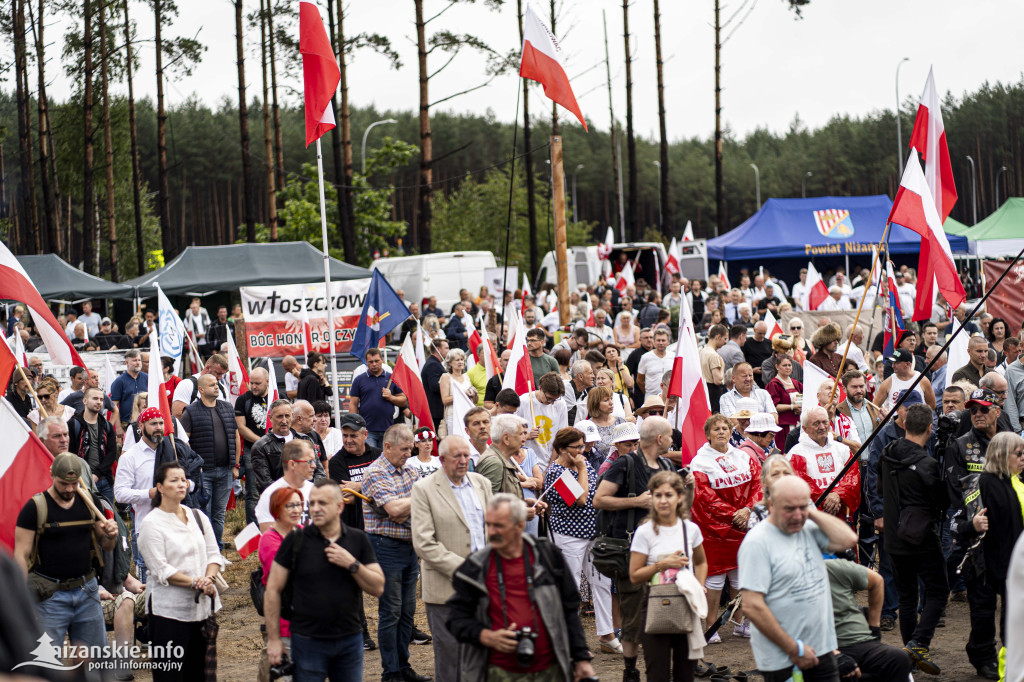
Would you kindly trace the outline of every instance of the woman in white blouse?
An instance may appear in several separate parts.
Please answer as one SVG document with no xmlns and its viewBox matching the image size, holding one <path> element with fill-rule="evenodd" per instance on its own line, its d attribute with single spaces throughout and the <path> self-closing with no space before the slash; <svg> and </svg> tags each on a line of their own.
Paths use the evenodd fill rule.
<svg viewBox="0 0 1024 682">
<path fill-rule="evenodd" d="M 153 670 L 153 682 L 195 680 L 204 678 L 207 641 L 203 633 L 203 625 L 212 612 L 220 609 L 221 605 L 214 581 L 224 565 L 210 521 L 205 514 L 181 505 L 188 491 L 189 483 L 183 470 L 175 461 L 159 465 L 154 476 L 155 493 L 152 499 L 153 509 L 143 521 L 139 535 L 139 548 L 148 568 L 149 628 L 153 645 L 172 646 L 166 659 L 181 663 L 180 669 L 167 671 Z"/>
</svg>

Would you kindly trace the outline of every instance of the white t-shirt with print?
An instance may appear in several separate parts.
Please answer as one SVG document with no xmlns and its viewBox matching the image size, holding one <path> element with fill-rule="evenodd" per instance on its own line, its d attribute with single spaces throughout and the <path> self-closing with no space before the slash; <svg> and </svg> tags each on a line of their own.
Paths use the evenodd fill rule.
<svg viewBox="0 0 1024 682">
<path fill-rule="evenodd" d="M 693 573 L 692 552 L 703 543 L 703 536 L 699 527 L 691 521 L 678 519 L 674 526 L 658 526 L 658 533 L 654 532 L 654 522 L 645 522 L 638 527 L 631 544 L 631 552 L 647 555 L 646 565 L 650 566 L 669 555 L 681 551 L 692 560 L 688 568 Z M 674 582 L 679 569 L 668 569 L 652 578 L 652 584 L 662 584 Z M 683 530 L 684 524 L 686 529 L 685 542 Z"/>
</svg>

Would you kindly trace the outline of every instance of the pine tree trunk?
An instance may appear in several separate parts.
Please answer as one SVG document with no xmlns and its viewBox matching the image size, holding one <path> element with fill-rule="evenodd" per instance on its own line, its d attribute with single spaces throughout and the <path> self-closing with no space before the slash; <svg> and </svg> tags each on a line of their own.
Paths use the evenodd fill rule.
<svg viewBox="0 0 1024 682">
<path fill-rule="evenodd" d="M 243 19 L 243 0 L 234 0 L 235 10 L 236 38 L 236 49 L 238 86 L 240 136 L 243 172 L 243 217 L 246 227 L 246 241 L 252 243 L 256 241 L 256 234 L 255 223 L 252 212 L 252 184 L 251 155 L 247 105 L 245 91 L 245 73 Z"/>
<path fill-rule="evenodd" d="M 661 223 L 660 227 L 662 234 L 668 237 L 672 235 L 673 229 L 672 203 L 669 188 L 669 166 L 668 153 L 669 145 L 667 137 L 664 86 L 663 62 L 661 48 L 661 37 L 659 0 L 654 0 L 654 19 L 657 83 L 660 144 L 659 194 Z"/>
<path fill-rule="evenodd" d="M 113 153 L 113 146 L 110 113 L 109 74 L 109 66 L 106 15 L 106 5 L 101 3 L 99 10 L 99 18 L 101 53 L 101 78 L 103 102 L 103 124 L 104 132 L 107 230 L 109 245 L 111 282 L 119 282 L 117 238 L 115 215 Z"/>
<path fill-rule="evenodd" d="M 638 178 L 636 152 L 636 144 L 633 125 L 631 60 L 630 37 L 628 18 L 628 10 L 629 0 L 623 0 L 623 12 L 625 55 L 626 98 L 627 148 L 628 171 L 629 175 L 628 184 L 627 213 L 626 217 L 627 231 L 633 240 L 639 240 L 641 235 L 638 214 Z"/>
<path fill-rule="evenodd" d="M 340 101 L 338 115 L 341 143 L 342 167 L 342 183 L 344 187 L 338 189 L 339 211 L 345 211 L 341 223 L 343 246 L 346 262 L 357 263 L 358 259 L 356 236 L 356 227 L 352 186 L 354 175 L 351 132 L 351 120 L 347 79 L 347 56 L 345 47 L 344 10 L 343 2 L 339 0 L 338 7 L 337 41 L 340 76 Z"/>
<path fill-rule="evenodd" d="M 720 5 L 719 0 L 715 0 L 714 10 L 715 20 L 715 134 L 714 142 L 715 164 L 715 190 L 716 212 L 713 236 L 718 236 L 720 232 L 726 229 L 726 225 L 723 168 L 722 147 L 721 108 L 721 91 L 720 78 L 721 72 L 720 55 L 721 51 L 720 32 Z"/>
<path fill-rule="evenodd" d="M 176 238 L 172 227 L 170 213 L 166 131 L 167 116 L 164 103 L 162 24 L 162 0 L 153 0 L 155 23 L 155 58 L 157 89 L 157 124 L 158 166 L 158 185 L 157 192 L 164 262 L 167 263 L 177 255 L 179 242 Z"/>
<path fill-rule="evenodd" d="M 22 253 L 27 253 L 33 248 L 32 235 L 38 240 L 38 212 L 36 203 L 31 146 L 30 112 L 27 67 L 27 56 L 25 40 L 25 0 L 12 0 L 16 86 L 16 99 L 18 114 L 21 207 L 16 233 L 18 237 L 14 242 Z"/>
<path fill-rule="evenodd" d="M 83 130 L 84 138 L 83 193 L 83 222 L 82 231 L 84 246 L 84 258 L 86 271 L 98 274 L 98 268 L 95 269 L 97 228 L 95 214 L 93 116 L 93 67 L 92 0 L 84 0 L 84 29 L 83 35 L 84 55 L 84 100 L 83 104 L 84 122 Z"/>
<path fill-rule="evenodd" d="M 525 152 L 523 162 L 525 170 L 527 195 L 527 204 L 530 250 L 530 274 L 531 280 L 536 277 L 539 270 L 538 243 L 535 198 L 535 181 L 533 167 L 530 118 L 529 117 L 529 80 L 521 79 L 523 110 L 523 135 Z M 517 0 L 517 10 L 520 44 L 523 40 L 523 11 L 522 0 Z"/>
<path fill-rule="evenodd" d="M 38 83 L 37 101 L 38 117 L 38 139 L 40 163 L 40 173 L 43 204 L 43 214 L 45 225 L 45 250 L 59 254 L 61 250 L 59 237 L 60 215 L 53 188 L 53 179 L 48 147 L 49 136 L 48 125 L 48 106 L 45 77 L 44 0 L 38 0 L 38 20 L 32 19 L 36 30 L 35 37 Z"/>
<path fill-rule="evenodd" d="M 263 109 L 264 147 L 266 182 L 267 187 L 268 225 L 271 242 L 276 242 L 278 238 L 278 221 L 276 199 L 276 175 L 274 171 L 274 154 L 273 150 L 270 108 L 268 65 L 267 19 L 270 10 L 270 1 L 261 0 L 261 46 L 263 97 Z"/>
<path fill-rule="evenodd" d="M 268 12 L 268 31 L 270 55 L 271 91 L 273 106 L 272 114 L 274 127 L 274 144 L 276 157 L 274 165 L 276 174 L 276 186 L 283 190 L 285 186 L 284 179 L 284 168 L 282 132 L 278 94 L 276 59 L 276 37 L 274 31 L 273 0 L 267 0 Z"/>
<path fill-rule="evenodd" d="M 140 165 L 138 145 L 136 114 L 133 86 L 133 62 L 134 56 L 132 48 L 131 24 L 129 19 L 128 0 L 124 0 L 123 7 L 125 22 L 126 72 L 128 95 L 129 119 L 132 166 L 133 201 L 135 227 L 137 270 L 137 277 L 145 273 L 146 258 L 143 233 L 140 179 Z"/>
<path fill-rule="evenodd" d="M 413 248 L 418 249 L 420 253 L 431 253 L 430 223 L 431 219 L 432 148 L 429 109 L 429 87 L 427 67 L 427 49 L 423 11 L 423 0 L 415 0 L 415 20 L 417 36 L 419 82 L 419 112 L 421 157 L 419 167 L 418 212 L 418 221 L 412 235 Z"/>
</svg>

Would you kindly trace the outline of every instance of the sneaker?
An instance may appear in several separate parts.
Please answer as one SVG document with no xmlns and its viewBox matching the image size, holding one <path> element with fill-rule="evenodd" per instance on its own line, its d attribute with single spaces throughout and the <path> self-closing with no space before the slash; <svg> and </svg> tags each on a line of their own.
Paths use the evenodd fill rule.
<svg viewBox="0 0 1024 682">
<path fill-rule="evenodd" d="M 364 630 L 363 633 L 363 645 L 364 651 L 372 651 L 378 649 L 376 644 L 370 635 L 368 631 Z"/>
<path fill-rule="evenodd" d="M 424 645 L 430 643 L 432 639 L 431 635 L 422 631 L 417 628 L 414 628 L 412 634 L 411 643 L 415 645 Z"/>
<path fill-rule="evenodd" d="M 721 643 L 722 641 L 721 637 L 718 631 L 716 631 L 711 638 L 707 643 L 712 644 Z"/>
<path fill-rule="evenodd" d="M 918 669 L 928 674 L 935 675 L 940 674 L 941 670 L 931 659 L 929 649 L 919 645 L 916 641 L 912 640 L 905 645 L 903 649 L 908 653 Z"/>
<path fill-rule="evenodd" d="M 886 616 L 882 616 L 880 624 L 880 630 L 884 632 L 888 632 L 894 630 L 896 624 L 894 618 Z"/>
<path fill-rule="evenodd" d="M 733 636 L 745 638 L 751 638 L 750 622 L 746 620 L 742 620 L 741 624 L 735 626 L 733 632 Z"/>
</svg>

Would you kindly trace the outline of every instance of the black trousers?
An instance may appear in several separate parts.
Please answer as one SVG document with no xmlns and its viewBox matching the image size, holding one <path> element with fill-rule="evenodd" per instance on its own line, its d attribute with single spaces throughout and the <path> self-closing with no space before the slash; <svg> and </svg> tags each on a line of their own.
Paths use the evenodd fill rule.
<svg viewBox="0 0 1024 682">
<path fill-rule="evenodd" d="M 184 654 L 180 659 L 163 657 L 158 660 L 163 664 L 171 664 L 182 663 L 179 670 L 176 665 L 166 665 L 170 670 L 152 670 L 153 682 L 192 682 L 205 678 L 205 661 L 207 642 L 202 633 L 203 622 L 185 622 L 150 614 L 148 618 L 150 636 L 154 647 L 158 645 L 184 648 Z"/>
<path fill-rule="evenodd" d="M 841 652 L 853 658 L 857 663 L 861 671 L 859 682 L 879 682 L 902 681 L 907 680 L 909 674 L 913 668 L 913 664 L 907 652 L 902 649 L 886 645 L 874 640 L 871 640 L 839 648 Z"/>
<path fill-rule="evenodd" d="M 813 668 L 802 671 L 805 682 L 840 682 L 836 658 L 834 653 L 830 653 L 818 656 L 819 664 Z M 792 677 L 792 666 L 781 670 L 771 671 L 760 671 L 765 682 L 785 682 Z"/>
<path fill-rule="evenodd" d="M 922 545 L 919 551 L 912 554 L 890 554 L 899 598 L 899 624 L 904 645 L 912 640 L 924 647 L 929 647 L 937 623 L 947 602 L 949 592 L 944 557 L 937 540 L 929 540 Z M 920 594 L 919 579 L 924 586 L 924 606 L 918 619 L 918 609 Z"/>
<path fill-rule="evenodd" d="M 998 660 L 995 640 L 996 632 L 996 619 L 997 597 L 1001 600 L 1003 606 L 1000 615 L 1000 632 L 1005 646 L 1006 640 L 1005 619 L 1006 597 L 1006 588 L 1005 581 L 996 581 L 989 577 L 979 578 L 972 572 L 965 570 L 967 595 L 970 611 L 971 630 L 966 649 L 970 661 L 976 668 L 988 664 L 995 664 Z"/>
<path fill-rule="evenodd" d="M 646 676 L 647 682 L 693 682 L 694 678 L 696 661 L 688 659 L 688 635 L 684 634 L 676 635 L 655 635 L 643 634 L 642 640 L 646 669 Z"/>
</svg>

